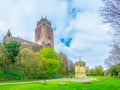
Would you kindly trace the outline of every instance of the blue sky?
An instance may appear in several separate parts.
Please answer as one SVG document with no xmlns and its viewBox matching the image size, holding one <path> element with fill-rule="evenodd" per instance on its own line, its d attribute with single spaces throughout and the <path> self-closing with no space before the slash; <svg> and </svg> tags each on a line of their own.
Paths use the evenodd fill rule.
<svg viewBox="0 0 120 90">
<path fill-rule="evenodd" d="M 97 65 L 103 65 L 105 68 L 104 61 L 107 57 L 109 53 L 110 48 L 109 46 L 111 39 L 109 35 L 108 36 L 108 31 L 112 29 L 106 24 L 102 23 L 102 19 L 99 15 L 99 10 L 102 5 L 102 4 L 101 0 L 0 0 L 0 34 L 1 36 L 5 35 L 8 29 L 12 32 L 13 36 L 22 38 L 34 42 L 34 32 L 36 27 L 37 21 L 41 20 L 41 16 L 45 17 L 46 15 L 49 21 L 51 21 L 53 29 L 54 29 L 54 43 L 55 49 L 57 52 L 61 51 L 65 53 L 69 58 L 70 59 L 75 62 L 78 61 L 79 57 L 81 56 L 83 61 L 84 60 L 87 64 L 87 66 L 92 67 L 96 66 Z"/>
</svg>

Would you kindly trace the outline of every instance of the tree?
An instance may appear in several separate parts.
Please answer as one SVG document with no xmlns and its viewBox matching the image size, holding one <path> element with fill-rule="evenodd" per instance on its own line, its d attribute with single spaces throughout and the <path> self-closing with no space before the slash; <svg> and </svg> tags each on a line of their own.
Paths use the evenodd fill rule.
<svg viewBox="0 0 120 90">
<path fill-rule="evenodd" d="M 40 64 L 40 60 L 37 60 L 36 57 L 36 53 L 33 51 L 27 48 L 25 48 L 21 50 L 19 56 L 18 55 L 19 61 L 18 62 L 21 67 L 22 67 L 22 71 L 25 73 L 26 77 L 26 79 L 33 78 L 37 79 L 38 78 L 38 74 L 40 69 L 39 64 Z"/>
<path fill-rule="evenodd" d="M 113 36 L 112 49 L 111 49 L 109 57 L 105 60 L 105 63 L 109 68 L 112 67 L 112 66 L 120 63 L 120 0 L 102 0 L 104 4 L 104 7 L 102 7 L 101 12 L 101 14 L 103 18 L 105 23 L 109 23 L 112 27 L 114 29 L 113 34 Z"/>
<path fill-rule="evenodd" d="M 6 44 L 4 44 L 1 46 L 0 57 L 0 70 L 2 73 L 0 76 L 2 77 L 0 78 L 10 79 L 14 79 L 21 78 L 18 76 L 21 76 L 18 69 L 17 70 L 18 65 L 17 67 L 16 62 L 13 63 L 11 60 L 10 55 L 12 54 L 8 51 L 12 49 L 7 50 L 9 49 L 8 48 Z M 14 55 L 14 60 L 18 60 L 16 59 L 17 53 L 15 57 Z M 13 45 L 14 46 L 16 45 L 12 44 L 11 43 L 11 47 Z M 15 46 L 14 50 L 16 48 Z M 11 48 L 10 46 L 9 48 Z"/>
<path fill-rule="evenodd" d="M 120 63 L 120 46 L 119 48 L 118 44 L 114 44 L 114 46 L 113 46 L 109 56 L 105 61 L 105 63 L 109 68 Z"/>
<path fill-rule="evenodd" d="M 19 54 L 19 50 L 20 44 L 18 41 L 10 41 L 9 43 L 5 43 L 4 42 L 3 47 L 7 50 L 9 58 L 12 63 L 15 63 L 15 57 Z"/>
<path fill-rule="evenodd" d="M 69 60 L 68 63 L 68 69 L 69 73 L 74 74 L 74 64 L 72 60 Z"/>
<path fill-rule="evenodd" d="M 86 66 L 86 74 L 88 77 L 89 68 L 90 67 Z"/>
<path fill-rule="evenodd" d="M 116 33 L 120 33 L 120 20 L 119 22 L 120 18 L 120 0 L 102 0 L 104 5 L 104 6 L 101 10 L 101 14 L 104 19 L 105 24 L 106 23 L 110 23 L 111 25 L 115 30 L 116 31 L 118 32 Z"/>
<path fill-rule="evenodd" d="M 100 65 L 101 66 L 96 66 L 95 69 L 95 74 L 98 76 L 103 76 L 104 74 L 104 70 L 102 66 Z"/>
<path fill-rule="evenodd" d="M 42 65 L 43 65 L 42 69 L 44 72 L 44 74 L 45 76 L 50 78 L 51 77 L 56 76 L 54 75 L 59 74 L 60 68 L 60 60 L 58 55 L 54 50 L 53 48 L 47 47 L 49 48 L 45 48 L 41 49 L 41 50 L 38 54 L 41 58 Z"/>
<path fill-rule="evenodd" d="M 103 76 L 104 74 L 104 70 L 102 66 L 100 64 L 99 66 L 95 66 L 95 68 L 89 69 L 88 68 L 87 75 L 92 76 Z"/>
<path fill-rule="evenodd" d="M 89 69 L 88 72 L 88 76 L 95 76 L 95 69 L 91 68 L 93 69 Z"/>
<path fill-rule="evenodd" d="M 9 70 L 9 66 L 11 63 L 9 60 L 8 54 L 7 50 L 2 47 L 1 46 L 0 55 L 0 67 L 1 71 L 4 71 L 5 73 Z"/>
<path fill-rule="evenodd" d="M 109 74 L 112 76 L 116 76 L 120 77 L 120 64 L 119 64 L 112 66 L 109 70 Z"/>
<path fill-rule="evenodd" d="M 68 73 L 68 58 L 66 54 L 60 51 L 59 55 L 60 59 L 61 66 L 60 73 L 63 75 L 67 75 Z"/>
</svg>

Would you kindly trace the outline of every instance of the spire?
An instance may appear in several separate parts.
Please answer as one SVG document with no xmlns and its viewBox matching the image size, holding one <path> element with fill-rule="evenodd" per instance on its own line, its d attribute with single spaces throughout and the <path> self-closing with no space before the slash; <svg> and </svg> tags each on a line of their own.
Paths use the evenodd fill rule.
<svg viewBox="0 0 120 90">
<path fill-rule="evenodd" d="M 8 29 L 8 31 L 6 35 L 6 36 L 11 37 L 12 37 L 12 35 L 10 31 L 10 29 Z"/>
<path fill-rule="evenodd" d="M 10 33 L 10 29 L 9 28 L 7 33 Z"/>
</svg>

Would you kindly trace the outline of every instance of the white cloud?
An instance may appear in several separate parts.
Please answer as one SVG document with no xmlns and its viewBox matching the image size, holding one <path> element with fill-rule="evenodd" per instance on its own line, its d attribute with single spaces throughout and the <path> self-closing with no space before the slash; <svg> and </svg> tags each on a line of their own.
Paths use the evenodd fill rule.
<svg viewBox="0 0 120 90">
<path fill-rule="evenodd" d="M 90 1 L 84 0 L 73 0 L 71 1 L 63 0 L 22 0 L 18 1 L 14 0 L 13 1 L 9 0 L 7 2 L 3 0 L 0 0 L 0 9 L 1 7 L 0 14 L 0 30 L 3 34 L 4 33 L 6 32 L 8 28 L 10 28 L 12 33 L 13 33 L 13 36 L 18 36 L 31 41 L 34 41 L 34 29 L 35 31 L 37 21 L 40 20 L 41 16 L 47 16 L 50 21 L 51 21 L 52 25 L 52 27 L 57 29 L 54 32 L 55 45 L 55 49 L 57 52 L 61 51 L 65 52 L 68 56 L 70 58 L 74 61 L 77 61 L 80 55 L 83 59 L 83 60 L 87 62 L 87 63 L 90 67 L 94 66 L 98 64 L 102 64 L 103 66 L 104 60 L 107 56 L 109 49 L 107 45 L 110 40 L 110 38 L 108 34 L 107 36 L 107 32 L 110 28 L 106 25 L 102 24 L 101 18 L 98 14 L 99 6 L 101 6 L 101 0 L 88 0 Z M 72 37 L 72 41 L 70 47 L 65 46 L 60 40 L 62 38 L 69 39 L 67 38 Z M 76 13 L 76 18 L 74 19 L 70 17 L 69 12 L 73 8 L 80 10 L 80 11 Z"/>
<path fill-rule="evenodd" d="M 59 47 L 55 48 L 59 51 L 60 50 L 65 52 L 72 60 L 77 61 L 80 55 L 82 57 L 84 61 L 86 61 L 88 66 L 93 67 L 96 65 L 104 65 L 104 61 L 107 57 L 109 52 L 109 46 L 108 48 L 110 41 L 110 37 L 107 33 L 110 29 L 108 25 L 104 25 L 101 20 L 101 18 L 98 14 L 98 9 L 99 9 L 96 4 L 92 5 L 91 6 L 92 2 L 81 1 L 81 2 L 77 0 L 73 4 L 73 8 L 76 7 L 74 8 L 80 9 L 85 7 L 84 5 L 88 6 L 87 7 L 87 9 L 82 12 L 78 12 L 75 19 L 71 19 L 69 24 L 68 27 L 65 28 L 65 31 L 63 31 L 62 36 L 65 38 L 72 37 L 73 39 L 71 43 L 70 47 L 66 47 L 63 43 L 62 45 L 61 42 L 57 43 Z M 58 32 L 60 32 L 59 30 Z M 97 3 L 98 5 L 98 2 Z M 78 4 L 75 4 L 76 3 Z"/>
<path fill-rule="evenodd" d="M 8 27 L 6 23 L 1 20 L 0 21 L 0 33 L 5 33 L 8 29 Z"/>
</svg>

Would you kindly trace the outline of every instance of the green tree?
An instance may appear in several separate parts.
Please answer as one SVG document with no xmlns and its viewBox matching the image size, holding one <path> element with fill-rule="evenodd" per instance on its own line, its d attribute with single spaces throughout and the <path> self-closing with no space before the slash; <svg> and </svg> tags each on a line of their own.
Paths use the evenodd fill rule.
<svg viewBox="0 0 120 90">
<path fill-rule="evenodd" d="M 120 64 L 119 64 L 112 66 L 109 70 L 110 75 L 112 76 L 116 76 L 120 77 Z"/>
<path fill-rule="evenodd" d="M 7 51 L 8 52 L 8 56 L 11 62 L 14 63 L 15 63 L 15 59 L 18 54 L 19 54 L 19 50 L 20 44 L 18 41 L 11 41 L 8 43 L 4 43 L 3 46 Z"/>
<path fill-rule="evenodd" d="M 23 68 L 22 69 L 26 76 L 26 79 L 31 78 L 33 78 L 32 74 L 36 74 L 33 72 L 35 72 L 37 68 L 37 64 L 40 64 L 37 62 L 36 61 L 35 57 L 36 59 L 36 53 L 31 50 L 27 48 L 25 48 L 21 50 L 19 56 L 18 55 L 19 59 L 19 62 L 18 60 L 19 65 Z"/>
<path fill-rule="evenodd" d="M 60 69 L 60 60 L 58 55 L 54 50 L 53 48 L 47 47 L 49 48 L 44 48 L 37 54 L 41 57 L 42 65 L 43 65 L 42 68 L 46 77 L 52 77 L 59 73 Z"/>
<path fill-rule="evenodd" d="M 104 70 L 102 66 L 101 65 L 99 66 L 94 67 L 96 68 L 88 69 L 87 74 L 87 75 L 92 76 L 103 76 L 104 74 Z"/>
<path fill-rule="evenodd" d="M 11 60 L 9 55 L 11 54 L 8 51 L 7 49 L 4 47 L 4 45 L 1 47 L 1 51 L 0 51 L 0 71 L 1 73 L 0 73 L 0 77 L 5 79 L 18 79 L 18 78 L 21 78 L 19 77 L 21 75 L 18 69 L 19 66 L 16 64 L 16 62 L 15 63 L 11 63 Z M 16 57 L 15 57 L 16 58 Z M 17 60 L 17 59 L 16 60 Z"/>
<path fill-rule="evenodd" d="M 92 67 L 92 69 L 89 69 L 88 72 L 88 76 L 95 76 L 95 71 Z"/>
<path fill-rule="evenodd" d="M 9 54 L 6 49 L 2 47 L 0 53 L 0 69 L 5 72 L 5 73 L 9 71 L 11 62 L 10 62 L 9 58 Z"/>
<path fill-rule="evenodd" d="M 102 66 L 100 65 L 101 66 L 96 66 L 95 69 L 95 75 L 99 76 L 103 76 L 104 74 L 104 70 Z"/>
</svg>

